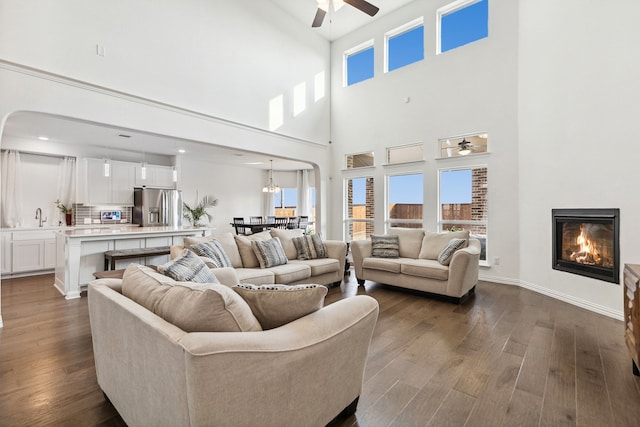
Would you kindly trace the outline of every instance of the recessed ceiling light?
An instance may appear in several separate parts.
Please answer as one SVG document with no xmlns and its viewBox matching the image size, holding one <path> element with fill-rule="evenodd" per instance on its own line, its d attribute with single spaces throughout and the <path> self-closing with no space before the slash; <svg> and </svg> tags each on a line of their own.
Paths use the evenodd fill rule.
<svg viewBox="0 0 640 427">
<path fill-rule="evenodd" d="M 49 139 L 48 137 L 44 136 L 39 136 L 38 139 L 44 141 L 48 141 Z"/>
<path fill-rule="evenodd" d="M 182 153 L 186 153 L 186 150 L 181 148 L 182 149 L 178 149 L 178 152 L 182 154 Z"/>
<path fill-rule="evenodd" d="M 250 165 L 259 165 L 264 163 L 262 162 L 248 162 L 243 164 Z"/>
</svg>

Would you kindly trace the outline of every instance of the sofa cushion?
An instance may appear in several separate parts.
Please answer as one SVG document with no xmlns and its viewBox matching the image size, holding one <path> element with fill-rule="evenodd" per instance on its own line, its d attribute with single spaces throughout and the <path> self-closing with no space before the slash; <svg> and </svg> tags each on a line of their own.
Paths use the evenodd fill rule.
<svg viewBox="0 0 640 427">
<path fill-rule="evenodd" d="M 177 281 L 204 283 L 219 283 L 214 274 L 200 257 L 190 250 L 184 249 L 182 256 L 171 260 L 163 265 L 158 266 L 158 271 L 163 274 Z"/>
<path fill-rule="evenodd" d="M 270 230 L 270 235 L 275 238 L 275 236 L 279 238 L 286 255 L 289 260 L 297 259 L 298 254 L 295 246 L 293 240 L 298 237 L 303 236 L 305 230 L 299 229 L 282 229 L 274 228 Z"/>
<path fill-rule="evenodd" d="M 227 332 L 258 331 L 262 329 L 247 303 L 235 292 L 230 287 L 220 284 L 201 284 L 175 281 L 147 267 L 136 264 L 130 264 L 123 273 L 122 290 L 123 295 L 129 298 L 165 320 L 187 332 Z"/>
<path fill-rule="evenodd" d="M 437 260 L 440 253 L 445 246 L 451 239 L 456 238 L 464 239 L 468 243 L 469 236 L 469 232 L 467 229 L 462 231 L 437 233 L 431 232 L 425 232 L 418 258 L 425 259 Z"/>
<path fill-rule="evenodd" d="M 386 271 L 394 273 L 400 273 L 402 261 L 406 258 L 377 258 L 370 257 L 362 259 L 362 267 L 366 269 L 370 269 Z"/>
<path fill-rule="evenodd" d="M 325 286 L 315 284 L 303 285 L 266 285 L 260 286 L 242 284 L 232 288 L 247 302 L 255 316 L 259 321 L 263 329 L 270 329 L 278 327 L 316 311 L 323 307 L 325 297 L 328 291 Z"/>
<path fill-rule="evenodd" d="M 447 281 L 449 276 L 449 268 L 434 260 L 418 259 L 405 259 L 401 267 L 400 272 L 407 275 Z"/>
<path fill-rule="evenodd" d="M 232 267 L 232 264 L 221 243 L 214 239 L 209 241 L 196 244 L 191 246 L 191 250 L 200 256 L 206 257 L 212 261 L 215 268 Z"/>
<path fill-rule="evenodd" d="M 297 259 L 302 260 L 308 260 L 322 258 L 327 258 L 328 252 L 320 234 L 312 234 L 294 238 L 293 243 L 296 249 Z"/>
<path fill-rule="evenodd" d="M 320 275 L 330 273 L 334 273 L 340 270 L 340 262 L 333 258 L 317 258 L 319 259 L 307 260 L 294 260 L 289 263 L 293 265 L 297 264 L 308 265 L 311 269 L 310 271 L 311 277 L 319 276 Z"/>
<path fill-rule="evenodd" d="M 399 256 L 407 258 L 417 258 L 421 248 L 424 236 L 424 229 L 418 229 L 393 227 L 388 230 L 388 235 L 397 235 L 399 238 Z"/>
<path fill-rule="evenodd" d="M 264 231 L 247 236 L 235 235 L 234 237 L 242 262 L 242 267 L 247 268 L 255 268 L 260 266 L 259 262 L 251 245 L 251 242 L 259 240 L 261 241 L 270 240 L 272 237 L 269 231 Z"/>
<path fill-rule="evenodd" d="M 255 254 L 259 262 L 261 268 L 268 268 L 280 265 L 286 264 L 288 260 L 278 237 L 263 241 L 252 241 L 251 244 Z"/>
<path fill-rule="evenodd" d="M 440 264 L 448 266 L 454 254 L 457 250 L 466 246 L 467 242 L 465 239 L 454 238 L 449 241 L 441 251 L 438 257 L 438 261 Z"/>
<path fill-rule="evenodd" d="M 399 258 L 399 239 L 397 235 L 371 235 L 372 249 L 372 257 L 377 258 Z"/>
<path fill-rule="evenodd" d="M 284 265 L 275 266 L 268 269 L 274 274 L 274 283 L 283 284 L 288 284 L 294 282 L 298 282 L 302 280 L 309 279 L 311 276 L 311 267 L 305 264 L 293 263 L 282 264 Z"/>
<path fill-rule="evenodd" d="M 275 284 L 275 278 L 274 274 L 270 269 L 250 268 L 235 268 L 239 283 L 258 284 L 258 285 L 267 284 Z"/>
<path fill-rule="evenodd" d="M 230 232 L 223 233 L 202 237 L 184 237 L 184 247 L 189 249 L 193 245 L 214 240 L 219 242 L 230 260 L 233 267 L 237 268 L 242 266 L 242 260 L 234 235 Z"/>
</svg>

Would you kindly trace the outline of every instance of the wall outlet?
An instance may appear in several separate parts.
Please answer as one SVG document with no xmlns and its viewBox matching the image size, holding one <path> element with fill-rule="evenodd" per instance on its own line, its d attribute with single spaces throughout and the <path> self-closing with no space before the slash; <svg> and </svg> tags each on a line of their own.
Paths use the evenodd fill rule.
<svg viewBox="0 0 640 427">
<path fill-rule="evenodd" d="M 494 265 L 500 265 L 500 257 L 494 257 L 493 262 Z"/>
</svg>

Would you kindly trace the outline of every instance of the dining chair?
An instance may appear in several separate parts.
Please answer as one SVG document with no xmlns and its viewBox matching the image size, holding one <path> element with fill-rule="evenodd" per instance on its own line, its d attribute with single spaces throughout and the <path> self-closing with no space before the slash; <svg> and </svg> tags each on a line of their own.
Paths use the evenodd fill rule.
<svg viewBox="0 0 640 427">
<path fill-rule="evenodd" d="M 289 217 L 289 220 L 286 228 L 293 229 L 299 228 L 300 220 L 300 218 L 296 216 L 292 217 Z"/>
<path fill-rule="evenodd" d="M 250 224 L 262 224 L 263 222 L 263 217 L 261 216 L 251 216 L 250 219 Z"/>
<path fill-rule="evenodd" d="M 286 229 L 288 224 L 289 218 L 287 217 L 275 217 L 275 220 L 276 228 L 285 229 Z"/>
<path fill-rule="evenodd" d="M 243 225 L 245 224 L 244 219 L 244 217 L 233 217 L 233 224 L 236 231 L 236 234 L 240 235 L 244 235 L 247 234 L 247 228 Z"/>
</svg>

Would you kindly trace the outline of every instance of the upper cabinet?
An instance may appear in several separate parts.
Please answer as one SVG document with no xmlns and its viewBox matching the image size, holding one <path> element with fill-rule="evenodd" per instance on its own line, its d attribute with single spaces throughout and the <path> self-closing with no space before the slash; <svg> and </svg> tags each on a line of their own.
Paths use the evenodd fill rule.
<svg viewBox="0 0 640 427">
<path fill-rule="evenodd" d="M 135 167 L 135 186 L 139 187 L 160 188 L 175 189 L 175 183 L 173 180 L 173 167 L 167 166 L 145 164 L 146 171 L 144 180 L 142 177 L 142 166 L 138 163 Z"/>
</svg>

